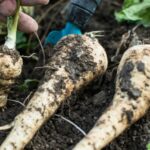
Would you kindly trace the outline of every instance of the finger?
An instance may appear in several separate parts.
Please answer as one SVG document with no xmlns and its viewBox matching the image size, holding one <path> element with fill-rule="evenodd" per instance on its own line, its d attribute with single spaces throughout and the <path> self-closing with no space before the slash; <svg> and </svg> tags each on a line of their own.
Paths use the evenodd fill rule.
<svg viewBox="0 0 150 150">
<path fill-rule="evenodd" d="M 31 17 L 24 13 L 20 13 L 19 24 L 18 26 L 19 30 L 27 33 L 31 33 L 37 31 L 38 29 L 38 25 L 36 21 Z"/>
<path fill-rule="evenodd" d="M 2 0 L 4 1 L 0 2 L 0 14 L 5 16 L 9 16 L 13 14 L 15 12 L 16 6 L 16 0 Z"/>
<path fill-rule="evenodd" d="M 23 5 L 30 6 L 34 5 L 45 4 L 45 5 L 48 4 L 49 0 L 21 0 L 21 4 Z"/>
<path fill-rule="evenodd" d="M 16 6 L 16 0 L 0 0 L 0 14 L 5 16 L 9 16 L 13 14 L 14 12 L 15 14 Z M 22 5 L 24 5 L 29 6 L 41 4 L 46 4 L 50 1 L 48 0 L 23 0 L 21 1 Z"/>
<path fill-rule="evenodd" d="M 38 25 L 36 21 L 31 17 L 24 13 L 20 13 L 19 21 L 18 25 L 18 29 L 23 32 L 27 33 L 31 33 L 37 31 L 38 29 Z M 0 22 L 5 22 L 6 24 L 6 17 L 2 15 L 0 15 Z"/>
</svg>

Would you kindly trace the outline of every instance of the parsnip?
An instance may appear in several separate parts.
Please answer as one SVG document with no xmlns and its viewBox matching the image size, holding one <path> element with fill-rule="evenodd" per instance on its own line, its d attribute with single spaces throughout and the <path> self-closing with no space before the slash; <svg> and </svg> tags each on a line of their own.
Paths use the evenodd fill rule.
<svg viewBox="0 0 150 150">
<path fill-rule="evenodd" d="M 22 59 L 20 56 L 19 52 L 17 52 L 16 47 L 16 36 L 18 21 L 19 16 L 20 4 L 19 0 L 17 0 L 17 10 L 15 15 L 10 17 L 8 17 L 7 24 L 8 33 L 6 41 L 4 45 L 0 46 L 0 107 L 4 107 L 6 104 L 7 100 L 7 96 L 12 84 L 13 84 L 16 78 L 21 74 L 22 66 Z"/>
<path fill-rule="evenodd" d="M 127 50 L 123 56 L 123 57 L 120 63 L 117 74 L 116 87 L 116 91 L 113 99 L 113 103 L 110 106 L 99 119 L 91 131 L 77 144 L 73 150 L 100 150 L 104 147 L 110 142 L 118 136 L 126 129 L 132 124 L 139 119 L 146 113 L 149 108 L 150 104 L 150 45 L 137 45 Z"/>
<path fill-rule="evenodd" d="M 107 67 L 107 57 L 105 52 L 96 39 L 89 37 L 85 35 L 71 35 L 64 38 L 55 46 L 54 50 L 56 51 L 54 56 L 50 59 L 47 65 L 49 67 L 46 71 L 42 81 L 39 86 L 38 90 L 35 93 L 26 107 L 24 111 L 17 116 L 14 121 L 14 126 L 12 130 L 2 145 L 1 144 L 0 150 L 22 150 L 25 146 L 32 138 L 36 132 L 42 125 L 46 120 L 52 116 L 63 101 L 75 90 L 77 90 L 87 84 L 97 76 L 103 74 Z"/>
</svg>

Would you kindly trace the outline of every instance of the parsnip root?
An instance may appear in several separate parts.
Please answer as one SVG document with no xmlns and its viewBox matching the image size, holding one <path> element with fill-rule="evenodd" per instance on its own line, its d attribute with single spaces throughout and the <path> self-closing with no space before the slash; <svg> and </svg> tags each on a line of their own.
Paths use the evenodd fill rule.
<svg viewBox="0 0 150 150">
<path fill-rule="evenodd" d="M 87 84 L 97 76 L 103 74 L 107 67 L 107 58 L 106 54 L 104 50 L 100 45 L 97 40 L 84 35 L 80 36 L 81 35 L 71 35 L 64 38 L 55 46 L 54 50 L 56 51 L 54 56 L 52 57 L 47 66 L 50 68 L 46 70 L 45 75 L 38 89 L 33 96 L 24 111 L 17 116 L 14 121 L 14 126 L 12 130 L 2 145 L 1 144 L 0 150 L 22 150 L 25 146 L 32 138 L 36 132 L 42 125 L 46 120 L 52 116 L 63 101 L 75 90 L 77 90 Z"/>
<path fill-rule="evenodd" d="M 149 108 L 150 104 L 150 45 L 137 45 L 127 50 L 123 56 L 118 69 L 116 85 L 116 92 L 114 96 L 113 102 L 109 108 L 104 113 L 99 119 L 91 131 L 77 144 L 73 150 L 100 150 L 103 148 L 114 139 L 119 135 L 132 124 L 139 119 L 146 113 Z"/>
<path fill-rule="evenodd" d="M 23 61 L 19 53 L 15 50 L 11 50 L 6 47 L 4 45 L 0 47 L 0 107 L 4 107 L 5 106 L 7 102 L 7 98 L 9 90 L 10 90 L 11 86 L 14 82 L 17 77 L 21 74 Z"/>
<path fill-rule="evenodd" d="M 23 61 L 22 63 L 22 59 L 19 54 L 16 50 L 16 35 L 18 23 L 20 8 L 20 0 L 16 0 L 16 4 L 17 6 L 15 14 L 13 16 L 7 17 L 7 37 L 5 42 L 4 45 L 0 46 L 0 108 L 5 106 L 7 102 L 7 99 L 8 93 L 10 90 L 11 86 L 14 82 L 17 77 L 21 74 L 22 67 Z"/>
</svg>

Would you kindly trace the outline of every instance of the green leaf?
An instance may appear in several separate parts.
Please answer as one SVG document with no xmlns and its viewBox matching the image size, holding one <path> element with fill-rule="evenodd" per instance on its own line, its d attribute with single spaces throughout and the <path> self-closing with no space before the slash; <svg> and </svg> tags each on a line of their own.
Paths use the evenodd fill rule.
<svg viewBox="0 0 150 150">
<path fill-rule="evenodd" d="M 150 143 L 148 144 L 147 145 L 147 150 L 150 150 Z"/>
<path fill-rule="evenodd" d="M 17 31 L 17 37 L 16 44 L 19 44 L 27 42 L 27 39 L 24 33 L 19 31 Z"/>
<path fill-rule="evenodd" d="M 22 84 L 18 86 L 18 90 L 23 92 L 27 91 L 30 87 L 36 86 L 39 82 L 38 80 L 34 79 L 26 79 L 23 84 Z"/>
<path fill-rule="evenodd" d="M 119 22 L 128 21 L 132 22 L 136 22 L 136 23 L 144 25 L 145 27 L 149 27 L 150 25 L 150 0 L 142 0 L 144 1 L 138 0 L 125 0 L 123 6 L 122 10 L 119 12 L 115 13 L 116 20 Z"/>
<path fill-rule="evenodd" d="M 124 3 L 123 8 L 127 8 L 131 6 L 140 2 L 140 0 L 125 0 Z"/>
<path fill-rule="evenodd" d="M 33 16 L 34 12 L 34 7 L 29 6 L 31 7 L 26 6 L 22 6 L 22 11 L 26 13 L 31 16 Z"/>
<path fill-rule="evenodd" d="M 0 35 L 6 35 L 7 33 L 7 28 L 6 23 L 0 22 Z"/>
<path fill-rule="evenodd" d="M 30 48 L 31 49 L 35 47 L 38 43 L 38 41 L 32 41 L 30 44 L 28 41 L 27 35 L 25 33 L 18 31 L 17 32 L 17 36 L 16 45 L 17 49 L 25 49 Z"/>
</svg>

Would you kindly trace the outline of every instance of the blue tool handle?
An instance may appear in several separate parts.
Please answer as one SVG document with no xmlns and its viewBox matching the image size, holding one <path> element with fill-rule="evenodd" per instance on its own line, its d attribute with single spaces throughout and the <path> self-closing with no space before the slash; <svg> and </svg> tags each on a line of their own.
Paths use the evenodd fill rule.
<svg viewBox="0 0 150 150">
<path fill-rule="evenodd" d="M 91 17 L 95 12 L 96 9 L 99 4 L 100 4 L 101 0 L 71 0 L 70 11 L 69 10 L 68 21 L 69 21 L 73 23 L 79 27 L 81 29 L 83 29 L 88 22 Z"/>
</svg>

